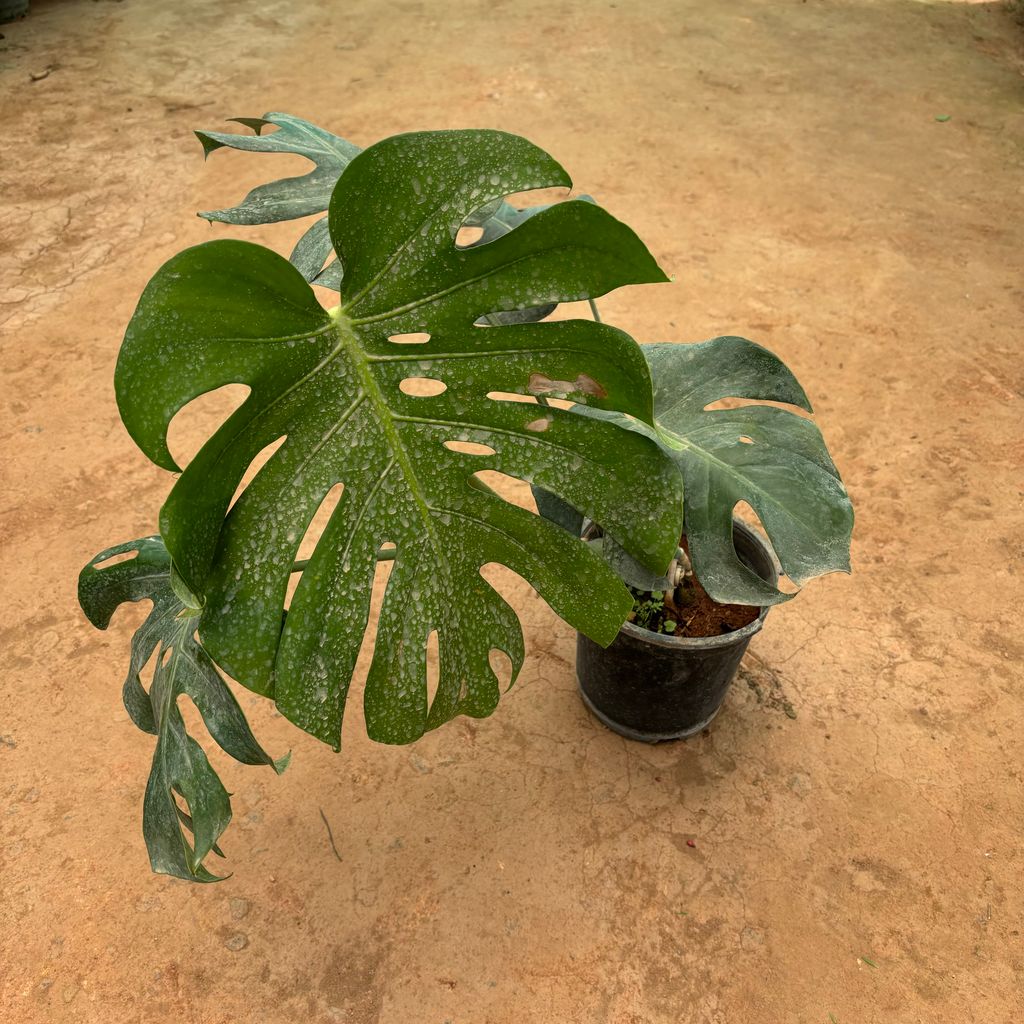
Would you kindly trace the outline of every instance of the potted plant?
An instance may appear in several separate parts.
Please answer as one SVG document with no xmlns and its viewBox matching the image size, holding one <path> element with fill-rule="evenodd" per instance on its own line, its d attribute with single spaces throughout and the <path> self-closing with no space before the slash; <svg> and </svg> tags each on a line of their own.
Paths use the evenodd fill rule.
<svg viewBox="0 0 1024 1024">
<path fill-rule="evenodd" d="M 761 405 L 712 410 L 704 407 L 728 398 L 785 404 L 809 414 L 810 402 L 793 375 L 772 352 L 742 338 L 724 337 L 693 345 L 642 344 L 654 385 L 655 422 L 651 424 L 577 404 L 574 412 L 606 418 L 649 436 L 676 465 L 689 498 L 681 515 L 680 542 L 671 577 L 650 574 L 610 539 L 589 538 L 635 595 L 635 606 L 616 641 L 607 650 L 579 633 L 577 666 L 582 698 L 603 723 L 631 738 L 652 741 L 681 738 L 701 730 L 716 714 L 752 635 L 760 629 L 770 607 L 794 595 L 777 589 L 778 571 L 772 549 L 760 534 L 732 515 L 737 502 L 747 502 L 760 516 L 785 573 L 795 585 L 832 571 L 848 571 L 853 515 L 849 499 L 817 427 L 798 413 Z M 260 119 L 236 119 L 256 135 L 197 131 L 206 155 L 222 147 L 244 151 L 297 153 L 315 162 L 316 169 L 304 177 L 272 181 L 255 189 L 236 207 L 200 213 L 207 220 L 241 225 L 281 221 L 325 211 L 333 184 L 359 149 L 351 143 L 289 114 L 271 113 Z M 326 220 L 317 220 L 294 248 L 292 259 L 313 283 L 337 289 L 340 275 L 326 235 Z M 499 199 L 466 220 L 480 232 L 479 245 L 491 241 L 545 207 L 516 208 Z M 538 512 L 578 537 L 585 517 L 560 498 L 533 485 Z M 551 314 L 553 304 L 496 315 L 491 322 L 534 321 Z M 593 317 L 600 320 L 596 304 L 590 299 Z"/>
<path fill-rule="evenodd" d="M 717 714 L 752 636 L 761 629 L 770 607 L 794 596 L 778 589 L 779 565 L 794 585 L 836 569 L 848 571 L 853 514 L 848 496 L 816 426 L 809 420 L 777 405 L 755 404 L 729 408 L 708 409 L 725 398 L 784 403 L 809 412 L 811 407 L 799 383 L 775 355 L 743 338 L 721 337 L 704 343 L 643 345 L 655 389 L 653 423 L 643 423 L 612 413 L 580 407 L 578 413 L 611 421 L 650 437 L 675 464 L 683 481 L 684 505 L 679 526 L 681 546 L 666 575 L 655 577 L 592 524 L 583 532 L 604 554 L 635 595 L 634 607 L 615 642 L 604 650 L 581 633 L 577 643 L 577 674 L 584 702 L 605 725 L 630 738 L 650 742 L 683 738 L 703 730 Z M 542 496 L 539 506 L 574 533 L 583 526 L 580 515 L 553 496 Z M 758 513 L 772 544 L 733 513 L 740 501 Z"/>
<path fill-rule="evenodd" d="M 500 685 L 488 659 L 495 649 L 509 656 L 514 680 L 524 656 L 516 615 L 478 573 L 483 564 L 500 561 L 525 577 L 563 618 L 600 647 L 612 644 L 635 601 L 620 577 L 643 583 L 678 563 L 684 485 L 692 490 L 691 448 L 712 426 L 678 433 L 673 407 L 655 405 L 663 391 L 710 394 L 682 378 L 651 383 L 664 358 L 597 320 L 542 322 L 556 303 L 596 297 L 624 284 L 667 280 L 635 233 L 593 203 L 576 200 L 524 211 L 508 206 L 505 195 L 571 182 L 555 160 L 522 138 L 491 131 L 423 132 L 388 138 L 364 151 L 287 114 L 243 120 L 255 136 L 198 133 L 208 153 L 219 147 L 310 155 L 314 172 L 256 188 L 239 207 L 205 216 L 235 223 L 258 223 L 326 212 L 300 239 L 289 261 L 258 245 L 226 239 L 195 246 L 170 259 L 148 283 L 125 334 L 114 379 L 119 409 L 128 431 L 149 459 L 179 473 L 167 445 L 168 423 L 190 400 L 229 383 L 246 384 L 250 394 L 183 470 L 160 512 L 159 533 L 97 554 L 80 575 L 79 598 L 90 621 L 104 629 L 119 603 L 149 599 L 153 608 L 133 638 L 124 701 L 136 725 L 158 737 L 144 803 L 143 830 L 154 870 L 204 882 L 217 878 L 205 864 L 230 820 L 230 798 L 177 708 L 180 696 L 191 697 L 216 743 L 241 762 L 284 768 L 259 746 L 221 672 L 265 697 L 302 729 L 339 750 L 342 717 L 378 560 L 392 563 L 363 699 L 368 734 L 381 742 L 407 743 L 458 715 L 487 716 L 497 705 Z M 722 547 L 717 484 L 707 483 L 706 523 L 686 509 L 685 527 L 693 569 L 714 598 L 740 579 L 761 606 L 786 598 L 773 587 L 754 585 L 733 550 Z M 814 427 L 785 427 L 770 416 L 747 430 L 754 444 L 777 445 L 838 481 Z M 502 501 L 478 475 L 485 469 L 525 479 L 540 491 L 548 519 Z M 297 557 L 313 516 L 342 492 L 312 555 Z M 434 630 L 439 636 L 439 677 L 432 701 L 427 696 L 425 643 Z M 811 560 L 793 557 L 786 528 L 774 545 L 790 575 L 799 579 Z M 749 376 L 775 364 L 753 345 L 740 360 Z M 601 543 L 582 543 L 570 516 L 600 524 Z M 324 309 L 309 283 L 342 289 L 340 303 Z M 242 480 L 256 456 L 278 446 L 247 485 Z M 465 225 L 480 229 L 474 244 L 455 244 Z M 763 397 L 789 401 L 780 384 Z M 820 556 L 819 570 L 841 567 Z M 147 691 L 141 674 L 153 665 Z"/>
</svg>

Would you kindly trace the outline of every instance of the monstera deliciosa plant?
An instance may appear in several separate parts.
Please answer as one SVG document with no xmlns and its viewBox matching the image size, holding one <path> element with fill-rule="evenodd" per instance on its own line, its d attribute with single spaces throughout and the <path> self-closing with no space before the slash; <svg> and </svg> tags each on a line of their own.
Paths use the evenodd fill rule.
<svg viewBox="0 0 1024 1024">
<path fill-rule="evenodd" d="M 724 396 L 810 407 L 800 387 L 774 355 L 742 338 L 722 338 L 699 345 L 640 345 L 614 327 L 595 320 L 545 320 L 558 303 L 593 299 L 623 285 L 667 280 L 637 235 L 585 196 L 545 207 L 516 208 L 507 195 L 571 183 L 558 162 L 521 137 L 483 130 L 412 133 L 387 139 L 363 150 L 296 117 L 239 118 L 255 135 L 197 132 L 207 154 L 219 148 L 301 154 L 315 163 L 312 173 L 256 187 L 238 206 L 200 215 L 232 224 L 260 224 L 326 213 L 304 232 L 288 260 L 256 244 L 224 239 L 195 246 L 170 259 L 149 282 L 127 329 L 114 375 L 118 407 L 130 435 L 153 462 L 179 475 L 159 515 L 159 534 L 103 550 L 81 572 L 78 595 L 89 620 L 104 629 L 121 602 L 149 600 L 153 607 L 133 638 L 123 699 L 136 725 L 158 738 L 144 802 L 143 829 L 153 870 L 193 880 L 217 880 L 205 864 L 231 819 L 229 795 L 180 715 L 179 697 L 191 698 L 215 743 L 240 762 L 285 768 L 257 743 L 223 674 L 268 699 L 298 727 L 339 750 L 346 698 L 367 623 L 376 563 L 392 561 L 363 695 L 367 732 L 382 743 L 407 743 L 459 715 L 488 716 L 500 699 L 492 652 L 507 654 L 515 680 L 525 654 L 517 616 L 479 572 L 489 562 L 507 566 L 526 579 L 564 620 L 602 646 L 611 643 L 634 603 L 626 584 L 664 575 L 686 530 L 694 569 L 714 599 L 764 605 L 789 599 L 738 560 L 730 535 L 734 505 L 745 500 L 759 513 L 785 571 L 796 582 L 847 566 L 852 512 L 820 434 L 810 420 L 775 406 L 707 409 Z M 167 448 L 168 424 L 189 401 L 228 384 L 246 384 L 250 393 L 182 471 Z M 541 516 L 501 499 L 480 476 L 493 470 L 532 484 Z M 342 489 L 310 558 L 297 558 L 316 511 Z M 428 700 L 426 646 L 436 630 L 440 660 L 436 691 Z M 579 540 L 583 516 L 601 525 L 604 547 Z M 339 290 L 339 303 L 325 309 L 311 285 Z M 253 461 L 275 444 L 277 449 L 246 484 Z M 460 245 L 467 226 L 479 237 Z"/>
<path fill-rule="evenodd" d="M 794 376 L 772 352 L 741 337 L 723 337 L 696 344 L 642 344 L 654 383 L 654 422 L 611 414 L 603 417 L 650 436 L 674 462 L 686 485 L 684 516 L 690 559 L 707 592 L 719 602 L 762 605 L 782 603 L 794 595 L 768 585 L 738 559 L 731 536 L 733 508 L 743 500 L 758 513 L 784 571 L 795 585 L 834 571 L 848 571 L 853 514 L 848 496 L 818 428 L 809 419 L 772 405 L 751 404 L 736 408 L 705 408 L 727 398 L 786 404 L 809 413 L 812 405 Z M 256 134 L 196 131 L 206 156 L 224 147 L 242 152 L 301 155 L 316 166 L 305 176 L 273 180 L 254 189 L 235 207 L 199 213 L 206 220 L 234 225 L 254 225 L 286 221 L 325 213 L 335 184 L 360 150 L 354 144 L 303 119 L 274 111 L 261 118 L 233 118 Z M 342 268 L 332 249 L 326 217 L 315 220 L 297 242 L 290 259 L 310 283 L 339 290 Z M 481 231 L 476 244 L 488 243 L 548 207 L 516 207 L 498 197 L 470 214 L 464 223 Z M 533 489 L 540 513 L 578 536 L 583 517 L 563 500 L 534 484 Z M 604 543 L 604 557 L 626 581 L 643 587 L 657 581 L 611 539 Z M 501 323 L 541 320 L 554 310 L 554 301 L 539 307 L 487 315 L 486 322 Z M 574 412 L 599 416 L 592 402 L 576 405 Z"/>
<path fill-rule="evenodd" d="M 597 296 L 621 285 L 666 280 L 635 233 L 591 202 L 561 202 L 476 247 L 458 248 L 455 235 L 473 212 L 507 194 L 571 182 L 556 161 L 522 138 L 491 131 L 414 133 L 384 140 L 352 159 L 330 194 L 326 229 L 344 275 L 341 304 L 325 310 L 297 266 L 257 244 L 222 239 L 190 248 L 167 262 L 147 285 L 125 335 L 114 378 L 121 417 L 140 449 L 162 468 L 180 472 L 166 445 L 169 422 L 192 399 L 230 383 L 247 384 L 249 395 L 181 472 L 160 514 L 160 535 L 104 551 L 82 572 L 79 595 L 90 620 L 104 628 L 120 601 L 150 599 L 154 608 L 134 638 L 125 701 L 137 725 L 158 737 L 144 808 L 144 831 L 154 869 L 188 878 L 213 879 L 204 863 L 230 819 L 228 796 L 197 742 L 187 735 L 176 701 L 191 696 L 217 743 L 244 763 L 274 763 L 256 743 L 218 669 L 265 697 L 301 728 L 338 749 L 345 698 L 366 626 L 376 560 L 393 558 L 363 699 L 369 736 L 388 743 L 406 743 L 459 714 L 486 716 L 496 706 L 500 688 L 488 656 L 502 650 L 517 673 L 523 659 L 523 638 L 514 612 L 479 574 L 488 562 L 507 565 L 531 583 L 559 615 L 600 643 L 611 642 L 631 606 L 630 594 L 603 560 L 559 527 L 498 497 L 477 475 L 489 469 L 534 482 L 599 522 L 631 556 L 654 571 L 665 569 L 675 547 L 682 486 L 670 460 L 647 437 L 558 407 L 509 399 L 559 397 L 652 423 L 650 374 L 639 347 L 624 333 L 597 322 L 481 323 L 482 317 Z M 339 483 L 345 489 L 310 559 L 295 564 L 304 533 L 327 494 Z M 437 630 L 440 679 L 428 706 L 426 641 Z M 236 498 L 244 473 L 259 453 L 286 439 Z M 147 695 L 138 673 L 155 652 L 155 672 Z M 302 574 L 286 611 L 289 580 Z"/>
</svg>

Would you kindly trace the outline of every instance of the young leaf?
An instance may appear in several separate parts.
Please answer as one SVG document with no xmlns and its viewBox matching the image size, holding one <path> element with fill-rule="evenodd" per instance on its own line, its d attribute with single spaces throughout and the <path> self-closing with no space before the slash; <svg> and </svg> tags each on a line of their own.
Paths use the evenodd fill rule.
<svg viewBox="0 0 1024 1024">
<path fill-rule="evenodd" d="M 253 129 L 254 135 L 199 130 L 195 132 L 203 147 L 205 156 L 221 148 L 267 153 L 290 153 L 304 156 L 315 164 L 314 170 L 302 176 L 275 180 L 254 188 L 236 207 L 200 212 L 199 216 L 207 220 L 240 225 L 265 224 L 300 218 L 325 211 L 335 184 L 352 159 L 361 151 L 357 145 L 299 118 L 282 112 L 269 112 L 262 118 L 239 118 L 229 119 Z M 335 260 L 328 269 L 323 266 L 332 252 L 326 217 L 314 222 L 301 237 L 290 258 L 306 279 L 337 290 L 340 282 L 340 271 Z M 272 126 L 278 130 L 262 135 L 263 128 Z"/>
<path fill-rule="evenodd" d="M 274 761 L 255 740 L 239 704 L 194 635 L 199 620 L 173 592 L 171 559 L 158 536 L 115 546 L 97 555 L 79 574 L 78 600 L 92 624 L 106 630 L 114 610 L 125 601 L 152 600 L 152 611 L 133 636 L 129 669 L 122 693 L 126 707 L 137 727 L 158 737 L 144 802 L 143 830 L 153 870 L 186 879 L 206 882 L 220 880 L 202 864 L 210 851 L 222 856 L 216 844 L 231 818 L 229 796 L 198 743 L 188 735 L 177 702 L 182 694 L 191 697 L 216 743 L 230 755 L 245 764 L 269 764 L 280 774 L 289 758 Z M 152 683 L 147 693 L 140 678 L 140 671 L 158 648 Z M 98 568 L 110 558 L 135 551 L 135 558 Z M 190 814 L 179 808 L 176 795 L 184 799 Z M 181 826 L 193 834 L 191 843 Z"/>
<path fill-rule="evenodd" d="M 724 397 L 787 403 L 810 412 L 810 404 L 794 376 L 773 353 L 743 338 L 725 337 L 694 345 L 657 344 L 644 347 L 655 385 L 655 414 L 658 437 L 681 469 L 686 495 L 684 523 L 694 572 L 709 594 L 720 603 L 775 604 L 792 597 L 771 587 L 740 561 L 732 544 L 733 507 L 740 501 L 748 502 L 761 519 L 784 572 L 799 586 L 810 578 L 836 571 L 849 571 L 849 548 L 853 522 L 852 506 L 818 428 L 811 421 L 780 408 L 758 405 L 708 411 L 704 407 Z"/>
<path fill-rule="evenodd" d="M 758 513 L 784 571 L 797 586 L 814 577 L 836 571 L 848 572 L 854 510 L 818 428 L 809 420 L 773 406 L 749 405 L 733 409 L 708 410 L 704 407 L 726 397 L 787 403 L 810 412 L 810 404 L 794 376 L 773 353 L 740 337 L 722 337 L 698 344 L 643 344 L 655 387 L 655 428 L 611 413 L 576 407 L 583 416 L 612 421 L 656 439 L 679 467 L 685 491 L 684 525 L 694 572 L 711 597 L 721 603 L 772 605 L 793 597 L 770 586 L 739 560 L 732 539 L 733 508 L 743 500 Z"/>
<path fill-rule="evenodd" d="M 492 399 L 493 393 L 543 396 L 554 392 L 651 422 L 650 375 L 637 345 L 616 329 L 586 320 L 487 327 L 476 324 L 486 314 L 599 295 L 624 284 L 665 279 L 636 234 L 595 205 L 578 201 L 552 207 L 487 245 L 459 249 L 454 235 L 470 212 L 511 192 L 570 183 L 560 165 L 524 139 L 489 130 L 408 134 L 380 142 L 354 159 L 335 189 L 328 214 L 332 241 L 345 269 L 343 305 L 328 315 L 295 267 L 266 249 L 230 240 L 199 245 L 170 260 L 150 282 L 128 329 L 117 367 L 116 387 L 123 420 L 142 450 L 161 466 L 177 469 L 165 444 L 168 422 L 190 399 L 232 381 L 248 384 L 252 393 L 186 468 L 162 510 L 162 533 L 187 587 L 206 600 L 199 629 L 208 650 L 235 679 L 274 698 L 285 716 L 337 748 L 345 699 L 367 619 L 376 552 L 387 541 L 397 545 L 364 698 L 368 732 L 384 742 L 407 742 L 460 713 L 481 716 L 493 711 L 500 691 L 487 657 L 493 648 L 506 652 L 517 674 L 523 658 L 522 635 L 514 613 L 480 577 L 481 566 L 498 561 L 524 576 L 566 620 L 601 643 L 611 642 L 631 605 L 630 596 L 600 558 L 550 523 L 500 499 L 474 475 L 488 469 L 536 482 L 594 518 L 649 569 L 663 570 L 678 545 L 679 478 L 669 459 L 645 437 L 554 408 Z M 286 620 L 282 609 L 295 554 L 320 503 L 337 482 L 345 489 L 296 589 Z M 440 681 L 428 709 L 425 644 L 434 628 L 440 639 Z M 286 439 L 232 506 L 231 501 L 252 458 L 282 436 Z M 445 448 L 446 440 L 484 443 L 494 455 L 471 455 Z M 391 336 L 428 332 L 426 344 L 394 345 Z M 421 398 L 407 379 L 430 378 L 435 395 Z"/>
<path fill-rule="evenodd" d="M 304 120 L 285 113 L 271 112 L 260 118 L 236 118 L 230 119 L 254 130 L 255 135 L 202 131 L 196 132 L 206 156 L 223 147 L 252 152 L 298 154 L 315 163 L 315 169 L 303 176 L 276 180 L 254 188 L 236 207 L 200 212 L 199 216 L 207 220 L 235 224 L 263 224 L 298 218 L 326 210 L 333 188 L 341 174 L 360 150 L 357 146 Z M 269 125 L 278 129 L 264 136 L 261 131 Z"/>
</svg>

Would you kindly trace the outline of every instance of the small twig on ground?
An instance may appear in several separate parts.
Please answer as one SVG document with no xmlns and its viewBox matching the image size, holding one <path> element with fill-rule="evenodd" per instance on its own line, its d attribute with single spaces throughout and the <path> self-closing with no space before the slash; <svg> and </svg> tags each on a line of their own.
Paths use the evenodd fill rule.
<svg viewBox="0 0 1024 1024">
<path fill-rule="evenodd" d="M 333 832 L 326 816 L 321 808 L 318 808 L 321 817 L 325 825 L 332 850 L 336 858 L 340 862 L 342 862 L 342 858 L 336 846 L 333 836 Z"/>
</svg>

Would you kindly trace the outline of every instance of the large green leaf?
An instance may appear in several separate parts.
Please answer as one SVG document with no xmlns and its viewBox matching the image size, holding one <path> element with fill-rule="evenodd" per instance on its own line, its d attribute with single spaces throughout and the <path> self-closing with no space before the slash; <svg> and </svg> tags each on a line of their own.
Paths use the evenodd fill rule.
<svg viewBox="0 0 1024 1024">
<path fill-rule="evenodd" d="M 818 575 L 848 570 L 854 510 L 818 428 L 810 420 L 777 406 L 749 405 L 726 409 L 705 408 L 725 398 L 785 403 L 810 412 L 810 403 L 794 376 L 776 356 L 763 347 L 739 337 L 722 337 L 698 344 L 643 344 L 655 387 L 655 428 L 614 414 L 577 407 L 584 416 L 612 421 L 656 439 L 680 469 L 685 491 L 684 525 L 694 571 L 709 594 L 720 603 L 771 605 L 793 597 L 770 586 L 739 560 L 732 542 L 733 511 L 738 502 L 747 502 L 760 518 L 784 571 L 797 586 Z"/>
<path fill-rule="evenodd" d="M 230 798 L 199 744 L 187 732 L 177 701 L 185 694 L 195 703 L 209 732 L 221 748 L 243 764 L 268 764 L 280 773 L 287 764 L 287 757 L 275 762 L 256 741 L 235 698 L 194 635 L 200 619 L 196 608 L 187 607 L 176 593 L 170 557 L 160 537 L 150 537 L 116 546 L 98 554 L 79 574 L 78 600 L 92 624 L 106 630 L 115 609 L 125 601 L 152 600 L 152 610 L 133 636 L 128 674 L 123 689 L 123 701 L 137 727 L 158 737 L 144 802 L 143 830 L 153 870 L 200 882 L 219 880 L 202 863 L 211 851 L 223 857 L 216 844 L 231 818 Z M 156 651 L 157 656 L 148 693 L 139 674 Z M 110 559 L 128 554 L 135 557 L 104 565 Z M 184 801 L 188 811 L 179 808 L 176 795 Z"/>
<path fill-rule="evenodd" d="M 397 545 L 363 700 L 369 734 L 385 742 L 407 742 L 459 713 L 486 716 L 498 702 L 498 681 L 488 662 L 491 650 L 505 651 L 517 673 L 523 659 L 522 636 L 514 613 L 479 574 L 483 564 L 501 562 L 527 579 L 561 616 L 602 644 L 613 640 L 632 599 L 603 561 L 554 525 L 498 498 L 474 474 L 490 469 L 535 482 L 582 509 L 653 571 L 663 570 L 676 549 L 680 488 L 672 462 L 644 436 L 554 409 L 489 396 L 564 396 L 651 422 L 649 373 L 638 346 L 619 330 L 589 321 L 479 326 L 487 314 L 591 297 L 625 284 L 666 279 L 635 233 L 593 204 L 575 201 L 553 207 L 486 245 L 457 249 L 454 235 L 471 211 L 512 192 L 570 183 L 561 166 L 526 140 L 490 130 L 412 134 L 384 140 L 354 159 L 334 190 L 329 215 L 331 239 L 346 271 L 343 303 L 328 314 L 296 268 L 269 250 L 225 240 L 195 247 L 170 260 L 147 286 L 125 337 L 115 379 L 122 418 L 141 449 L 162 467 L 177 469 L 165 443 L 169 421 L 190 399 L 230 382 L 247 383 L 252 393 L 184 470 L 162 512 L 161 531 L 187 586 L 206 600 L 199 631 L 209 652 L 234 678 L 275 699 L 285 716 L 337 748 L 346 694 L 367 620 L 376 553 L 386 543 Z M 344 493 L 295 589 L 287 617 L 282 612 L 294 557 L 318 506 L 338 482 Z M 432 630 L 439 634 L 440 666 L 436 694 L 428 703 L 425 644 Z M 244 471 L 262 448 L 286 439 L 232 505 Z M 430 398 L 402 392 L 403 381 L 425 376 L 446 389 Z M 494 450 L 483 455 L 448 449 L 446 442 L 471 442 Z M 390 339 L 417 332 L 430 334 L 426 344 L 400 344 Z"/>
<path fill-rule="evenodd" d="M 229 119 L 252 129 L 256 136 L 202 130 L 196 131 L 206 156 L 219 148 L 268 153 L 293 153 L 310 159 L 316 166 L 314 171 L 304 176 L 273 181 L 252 190 L 237 207 L 199 213 L 205 219 L 235 224 L 261 224 L 299 218 L 326 211 L 335 184 L 360 148 L 342 138 L 298 117 L 272 111 L 261 118 L 237 118 Z M 333 253 L 327 221 L 325 216 L 313 222 L 296 243 L 290 259 L 307 281 L 338 291 L 341 286 L 342 270 L 337 258 L 327 262 Z M 481 238 L 473 244 L 485 244 L 508 232 L 533 215 L 549 207 L 542 205 L 518 209 L 503 199 L 496 199 L 467 214 L 465 226 L 482 228 Z M 489 314 L 491 324 L 534 322 L 553 312 L 554 303 L 531 309 Z M 264 136 L 261 131 L 268 126 L 278 127 L 277 131 Z M 584 195 L 577 200 L 594 202 L 593 197 Z"/>
</svg>

